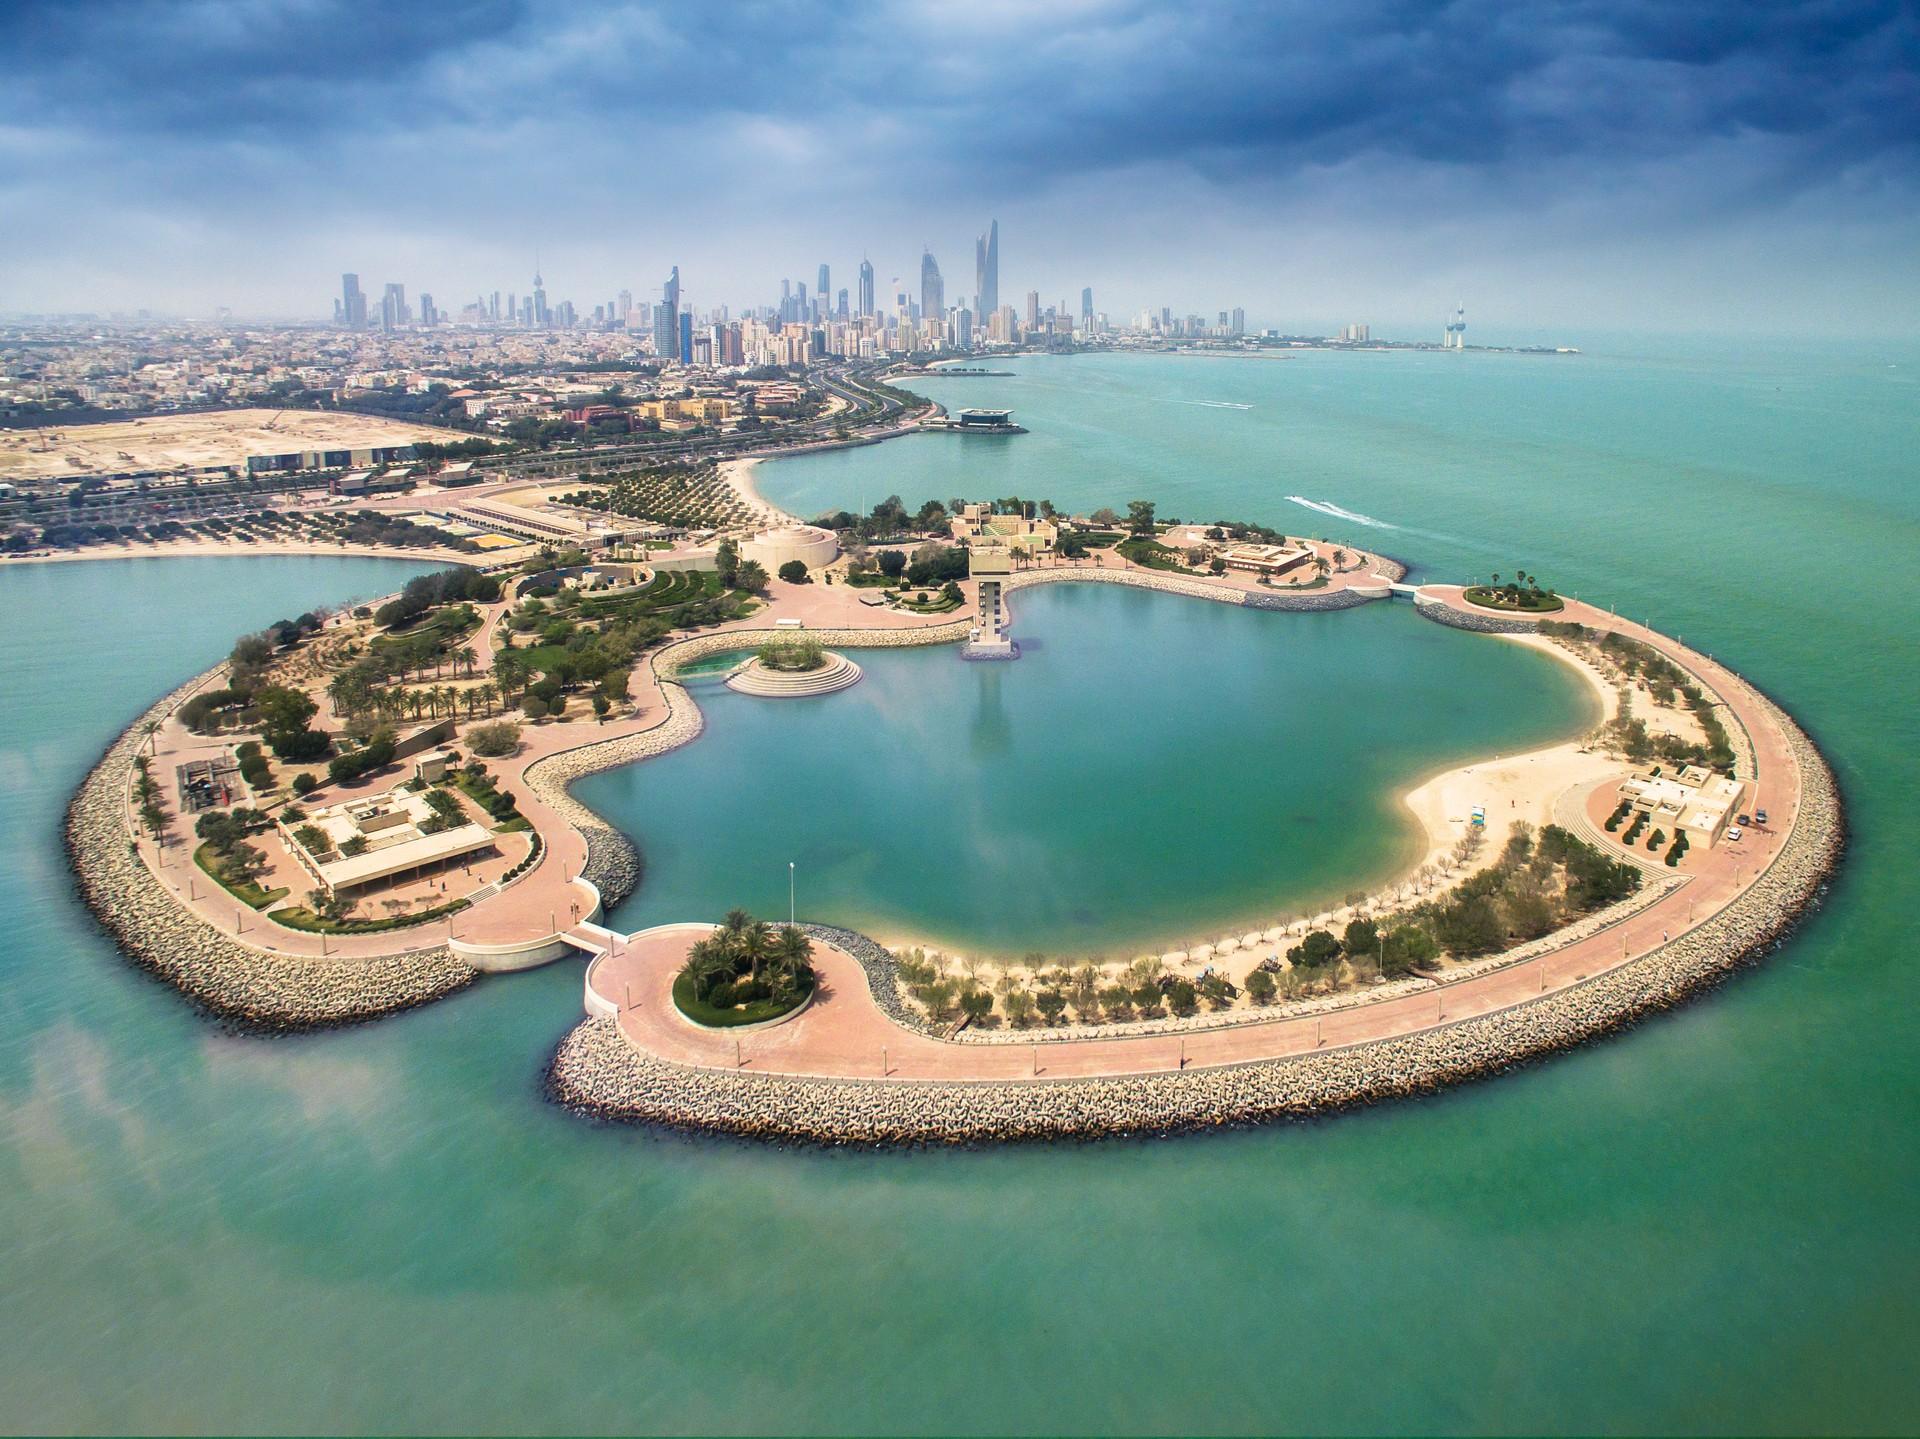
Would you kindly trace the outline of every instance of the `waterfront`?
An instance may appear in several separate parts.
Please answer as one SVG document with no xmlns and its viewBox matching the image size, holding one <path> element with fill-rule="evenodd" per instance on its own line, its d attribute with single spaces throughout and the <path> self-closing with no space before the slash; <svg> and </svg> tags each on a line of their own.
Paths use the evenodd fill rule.
<svg viewBox="0 0 1920 1439">
<path fill-rule="evenodd" d="M 1914 1380 L 1912 971 L 1905 954 L 1904 858 L 1920 841 L 1900 650 L 1915 614 L 1909 597 L 1845 606 L 1746 577 L 1756 555 L 1793 551 L 1807 577 L 1898 574 L 1920 540 L 1903 470 L 1913 391 L 1867 383 L 1864 366 L 1807 380 L 1846 406 L 1777 417 L 1771 376 L 1730 412 L 1724 372 L 1671 404 L 1742 440 L 1728 470 L 1560 464 L 1537 486 L 1447 484 L 1352 445 L 1367 490 L 1281 486 L 1408 527 L 1370 537 L 1442 576 L 1494 549 L 1567 586 L 1609 574 L 1666 628 L 1731 657 L 1812 729 L 1847 786 L 1856 844 L 1831 902 L 1779 956 L 1705 1000 L 1616 1041 L 1445 1098 L 1305 1125 L 1179 1143 L 880 1157 L 748 1150 L 582 1126 L 539 1101 L 537 1066 L 579 1012 L 577 965 L 487 983 L 442 1005 L 359 1031 L 280 1042 L 222 1037 L 106 950 L 72 900 L 56 846 L 60 806 L 101 745 L 153 697 L 280 609 L 380 585 L 336 560 L 263 594 L 253 560 L 201 560 L 142 590 L 143 565 L 82 564 L 0 576 L 18 622 L 0 642 L 15 699 L 0 718 L 7 762 L 0 823 L 16 867 L 0 885 L 13 946 L 4 1030 L 6 1281 L 32 1312 L 0 1367 L 18 1428 L 1568 1429 L 1904 1429 L 1920 1411 Z M 197 603 L 187 644 L 157 648 L 137 626 L 183 589 Z M 715 1366 L 714 1355 L 787 1348 L 806 1342 L 805 1378 Z M 939 436 L 854 452 L 899 477 Z M 1224 481 L 1214 459 L 1106 499 Z M 1618 433 L 1663 439 L 1630 409 L 1609 416 Z M 751 1231 L 761 1254 L 743 1257 L 725 1236 Z M 979 465 L 970 490 L 1012 492 Z M 1274 457 L 1248 448 L 1235 463 L 1267 472 Z M 777 499 L 782 464 L 759 473 Z M 1093 494 L 1094 474 L 1057 475 Z"/>
<path fill-rule="evenodd" d="M 1576 737 L 1597 722 L 1598 708 L 1572 671 L 1540 653 L 1434 626 L 1403 605 L 1286 616 L 1106 585 L 1064 584 L 1020 592 L 1011 601 L 1026 651 L 1016 666 L 959 664 L 953 648 L 859 652 L 866 679 L 831 699 L 769 705 L 705 683 L 696 690 L 708 724 L 699 742 L 657 761 L 590 777 L 576 793 L 638 842 L 647 867 L 644 884 L 608 921 L 626 930 L 744 907 L 764 914 L 785 913 L 788 860 L 796 862 L 805 916 L 881 937 L 926 939 L 970 953 L 1131 954 L 1270 925 L 1411 868 L 1427 840 L 1397 795 L 1429 772 Z"/>
</svg>

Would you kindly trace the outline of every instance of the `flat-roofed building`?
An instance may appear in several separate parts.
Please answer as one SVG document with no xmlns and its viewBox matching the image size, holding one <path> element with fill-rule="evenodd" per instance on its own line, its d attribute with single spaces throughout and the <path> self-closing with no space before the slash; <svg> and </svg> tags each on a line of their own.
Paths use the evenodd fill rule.
<svg viewBox="0 0 1920 1439">
<path fill-rule="evenodd" d="M 309 813 L 298 827 L 275 822 L 289 854 L 330 894 L 337 894 L 385 880 L 438 867 L 494 846 L 494 834 L 459 811 L 443 817 L 424 793 L 395 788 L 383 794 L 356 797 Z M 310 849 L 299 837 L 310 829 L 320 837 Z"/>
<path fill-rule="evenodd" d="M 1661 766 L 1653 766 L 1630 777 L 1620 785 L 1620 794 L 1653 826 L 1669 830 L 1670 835 L 1686 834 L 1692 844 L 1716 845 L 1737 814 L 1748 789 L 1744 782 L 1690 764 L 1669 775 Z"/>
<path fill-rule="evenodd" d="M 1228 568 L 1263 574 L 1270 576 L 1287 573 L 1311 562 L 1313 555 L 1311 549 L 1272 545 L 1243 544 L 1228 546 L 1219 553 Z"/>
<path fill-rule="evenodd" d="M 950 521 L 953 537 L 977 549 L 1004 549 L 1030 555 L 1052 548 L 1058 538 L 1058 527 L 1053 521 L 1016 515 L 994 514 L 990 505 L 982 503 L 970 503 L 963 506 L 961 514 Z"/>
</svg>

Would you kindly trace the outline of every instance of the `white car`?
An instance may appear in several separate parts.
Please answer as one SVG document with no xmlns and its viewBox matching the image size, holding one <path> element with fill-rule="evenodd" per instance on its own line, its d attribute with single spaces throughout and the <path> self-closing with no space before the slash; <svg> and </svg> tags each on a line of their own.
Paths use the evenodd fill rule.
<svg viewBox="0 0 1920 1439">
<path fill-rule="evenodd" d="M 1742 838 L 1743 832 L 1742 828 L 1738 826 L 1733 826 L 1728 828 L 1725 837 L 1730 842 L 1737 842 Z"/>
</svg>

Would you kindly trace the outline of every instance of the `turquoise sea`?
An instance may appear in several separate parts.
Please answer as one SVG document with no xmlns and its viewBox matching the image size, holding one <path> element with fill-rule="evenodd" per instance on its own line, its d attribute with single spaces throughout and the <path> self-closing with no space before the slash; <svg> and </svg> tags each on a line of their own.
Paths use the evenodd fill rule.
<svg viewBox="0 0 1920 1439">
<path fill-rule="evenodd" d="M 8 1299 L 0 1426 L 14 1430 L 323 1430 L 1910 1431 L 1920 1426 L 1915 1014 L 1908 875 L 1920 840 L 1908 574 L 1920 545 L 1913 473 L 1920 353 L 1807 347 L 1691 350 L 1623 342 L 1580 357 L 1326 355 L 1270 363 L 1125 357 L 1019 361 L 1016 379 L 942 381 L 942 399 L 1011 406 L 1033 433 L 1007 441 L 932 437 L 763 466 L 762 488 L 796 507 L 1015 491 L 1085 506 L 1155 494 L 1165 509 L 1365 537 L 1438 577 L 1517 567 L 1634 609 L 1728 659 L 1791 706 L 1833 757 L 1850 804 L 1854 848 L 1827 903 L 1780 952 L 1709 997 L 1608 1043 L 1447 1096 L 1313 1123 L 1180 1141 L 927 1154 L 785 1152 L 582 1124 L 541 1102 L 539 1066 L 579 1011 L 579 969 L 569 964 L 481 985 L 443 1005 L 349 1032 L 275 1041 L 226 1036 L 116 957 L 72 897 L 57 839 L 64 800 L 106 741 L 154 695 L 218 655 L 239 629 L 394 582 L 406 566 L 347 560 L 208 559 L 0 568 L 0 919 L 11 941 L 0 963 L 0 1283 Z M 1013 744 L 1070 751 L 1086 734 L 1004 696 L 1095 650 L 1080 620 L 1110 600 L 1019 601 L 1041 648 L 999 680 Z M 939 757 L 890 818 L 904 850 L 959 805 L 960 757 Z M 687 782 L 637 775 L 630 822 L 690 903 L 702 893 L 646 796 Z M 713 734 L 766 758 L 799 752 L 760 709 L 718 703 Z M 972 745 L 979 713 L 958 690 L 951 713 L 923 721 L 935 746 Z M 1161 662 L 1131 685 L 1145 702 L 1215 662 L 1203 653 Z M 876 706 L 901 683 L 887 664 L 833 705 Z M 1551 673 L 1493 677 L 1540 707 L 1558 692 Z M 1213 724 L 1159 737 L 1165 761 L 1216 742 Z M 1126 857 L 1142 829 L 1122 808 L 1101 842 Z M 1421 756 L 1404 723 L 1379 736 L 1387 758 Z M 1390 654 L 1402 612 L 1328 618 L 1376 624 Z M 809 759 L 809 783 L 846 786 L 851 772 Z M 1413 672 L 1406 709 L 1433 704 L 1434 677 Z M 740 779 L 716 775 L 716 806 L 738 802 Z M 1311 665 L 1351 712 L 1349 680 Z M 161 605 L 186 613 L 162 640 Z M 1291 504 L 1293 494 L 1374 522 Z"/>
</svg>

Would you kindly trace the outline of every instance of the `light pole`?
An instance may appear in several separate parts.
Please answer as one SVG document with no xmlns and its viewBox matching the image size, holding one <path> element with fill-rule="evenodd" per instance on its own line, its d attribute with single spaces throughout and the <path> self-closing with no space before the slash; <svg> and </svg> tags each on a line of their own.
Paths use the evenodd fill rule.
<svg viewBox="0 0 1920 1439">
<path fill-rule="evenodd" d="M 795 893 L 795 862 L 789 861 L 789 885 L 790 913 L 789 924 L 792 928 L 796 922 Z"/>
</svg>

